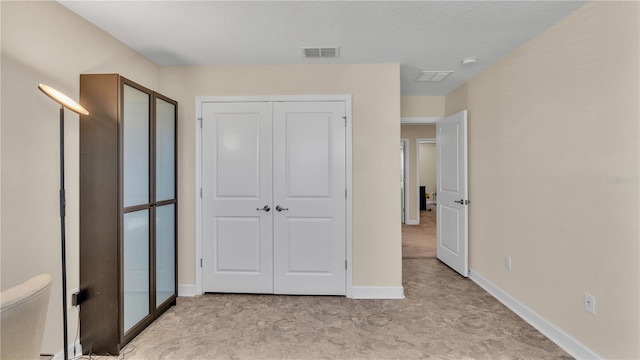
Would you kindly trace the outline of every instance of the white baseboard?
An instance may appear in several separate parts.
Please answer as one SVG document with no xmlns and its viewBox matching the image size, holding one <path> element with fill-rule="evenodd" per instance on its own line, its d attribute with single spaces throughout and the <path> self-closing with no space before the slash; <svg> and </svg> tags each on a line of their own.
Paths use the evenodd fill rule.
<svg viewBox="0 0 640 360">
<path fill-rule="evenodd" d="M 196 294 L 196 285 L 194 284 L 179 284 L 178 287 L 178 296 L 183 297 L 194 297 Z"/>
<path fill-rule="evenodd" d="M 352 299 L 404 299 L 404 291 L 403 287 L 384 287 L 354 286 L 352 289 Z M 178 296 L 185 297 L 192 297 L 198 295 L 196 292 L 196 288 L 195 284 L 178 284 Z"/>
<path fill-rule="evenodd" d="M 469 272 L 469 278 L 482 288 L 539 331 L 576 359 L 603 359 L 597 354 L 562 330 L 536 313 L 504 291 L 477 273 L 470 269 Z"/>
<path fill-rule="evenodd" d="M 69 358 L 72 359 L 73 357 L 74 351 L 74 347 L 75 349 L 76 358 L 82 355 L 82 347 L 79 341 L 74 344 L 69 345 L 69 351 L 68 349 Z M 64 355 L 64 351 L 60 351 L 53 356 L 52 360 L 65 360 Z"/>
<path fill-rule="evenodd" d="M 405 221 L 405 224 L 408 225 L 419 225 L 419 221 L 417 220 L 411 220 L 409 219 Z"/>
<path fill-rule="evenodd" d="M 354 299 L 405 299 L 403 286 L 394 287 L 359 286 L 353 286 L 352 297 Z"/>
</svg>

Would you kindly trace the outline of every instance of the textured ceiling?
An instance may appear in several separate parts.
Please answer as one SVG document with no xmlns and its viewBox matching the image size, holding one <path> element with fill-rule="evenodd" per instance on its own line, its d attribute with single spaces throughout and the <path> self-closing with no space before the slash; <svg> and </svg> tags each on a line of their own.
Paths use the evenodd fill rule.
<svg viewBox="0 0 640 360">
<path fill-rule="evenodd" d="M 583 5 L 582 1 L 364 1 L 227 1 L 59 1 L 65 6 L 156 63 L 165 66 L 306 64 L 359 63 L 401 63 L 402 95 L 444 95 Z M 304 59 L 299 48 L 307 46 L 340 46 L 340 57 L 335 59 Z M 440 83 L 415 83 L 422 70 L 455 70 L 453 74 Z M 461 67 L 461 59 L 475 56 L 479 61 L 472 67 Z"/>
</svg>

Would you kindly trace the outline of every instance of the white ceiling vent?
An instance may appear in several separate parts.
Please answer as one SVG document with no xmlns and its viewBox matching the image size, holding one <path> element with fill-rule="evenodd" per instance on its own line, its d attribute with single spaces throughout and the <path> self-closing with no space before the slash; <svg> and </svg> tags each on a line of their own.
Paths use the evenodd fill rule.
<svg viewBox="0 0 640 360">
<path fill-rule="evenodd" d="M 419 82 L 441 82 L 447 77 L 455 71 L 422 71 L 422 74 L 414 81 Z"/>
<path fill-rule="evenodd" d="M 302 49 L 302 53 L 305 58 L 334 58 L 339 57 L 339 53 L 340 47 L 306 47 Z"/>
</svg>

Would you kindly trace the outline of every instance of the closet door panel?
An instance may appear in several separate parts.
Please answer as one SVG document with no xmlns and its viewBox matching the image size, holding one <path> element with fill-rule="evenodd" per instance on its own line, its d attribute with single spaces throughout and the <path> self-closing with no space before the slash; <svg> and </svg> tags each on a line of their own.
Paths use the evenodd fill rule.
<svg viewBox="0 0 640 360">
<path fill-rule="evenodd" d="M 273 150 L 274 228 L 273 242 L 274 250 L 274 292 L 278 294 L 303 294 L 344 295 L 346 291 L 345 262 L 345 210 L 346 201 L 345 196 L 345 128 L 344 124 L 345 106 L 343 102 L 280 102 L 274 104 L 273 132 L 274 142 Z"/>
<path fill-rule="evenodd" d="M 149 203 L 149 155 L 150 95 L 124 83 L 123 88 L 123 133 L 124 137 L 123 148 L 123 176 L 124 180 L 123 203 L 124 207 L 145 204 Z"/>
<path fill-rule="evenodd" d="M 155 261 L 156 267 L 156 307 L 160 306 L 175 294 L 175 276 L 176 272 L 175 267 L 175 241 L 176 237 L 175 216 L 175 204 L 168 204 L 170 205 L 158 206 L 156 210 L 156 257 Z"/>
<path fill-rule="evenodd" d="M 156 150 L 155 154 L 156 158 L 156 194 L 155 198 L 156 202 L 175 199 L 175 137 L 176 133 L 175 112 L 176 110 L 175 105 L 156 97 L 156 113 L 155 132 Z"/>
<path fill-rule="evenodd" d="M 149 263 L 150 256 L 149 247 L 150 232 L 149 231 L 149 210 L 141 210 L 124 214 L 123 225 L 123 268 L 124 334 L 150 314 L 149 304 L 150 292 L 149 276 L 150 272 Z"/>
<path fill-rule="evenodd" d="M 204 103 L 203 108 L 202 152 L 203 240 L 203 290 L 209 292 L 273 293 L 272 226 L 272 160 L 271 105 L 267 103 Z"/>
</svg>

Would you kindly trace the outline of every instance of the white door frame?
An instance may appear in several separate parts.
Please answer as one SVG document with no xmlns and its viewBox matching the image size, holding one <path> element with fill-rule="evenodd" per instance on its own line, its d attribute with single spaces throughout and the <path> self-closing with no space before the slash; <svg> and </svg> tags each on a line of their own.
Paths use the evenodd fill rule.
<svg viewBox="0 0 640 360">
<path fill-rule="evenodd" d="M 421 143 L 426 144 L 436 144 L 436 138 L 416 138 L 416 144 L 415 142 L 416 152 L 416 194 L 420 195 L 420 155 L 419 146 Z M 418 226 L 420 223 L 420 200 L 417 203 L 417 221 Z"/>
<path fill-rule="evenodd" d="M 202 104 L 208 102 L 265 102 L 340 101 L 345 103 L 346 109 L 346 182 L 347 193 L 346 200 L 346 259 L 348 264 L 346 274 L 346 298 L 353 298 L 352 271 L 352 154 L 352 103 L 350 94 L 343 95 L 298 95 L 266 96 L 196 96 L 196 104 L 194 124 L 195 128 L 195 154 L 196 162 L 195 193 L 196 213 L 195 220 L 196 224 L 195 259 L 195 295 L 203 294 L 202 249 L 202 200 L 201 196 L 202 178 L 202 156 L 201 152 L 202 132 L 201 124 L 202 118 Z"/>
<path fill-rule="evenodd" d="M 409 146 L 409 138 L 401 138 L 401 142 L 403 149 L 403 158 L 402 160 L 404 164 L 403 169 L 404 195 L 403 193 L 404 198 L 403 215 L 404 224 L 409 224 L 410 221 L 408 216 L 409 214 L 408 206 L 409 202 L 409 189 L 407 185 L 408 183 L 409 171 L 408 167 L 409 163 L 409 152 L 408 154 Z"/>
</svg>

